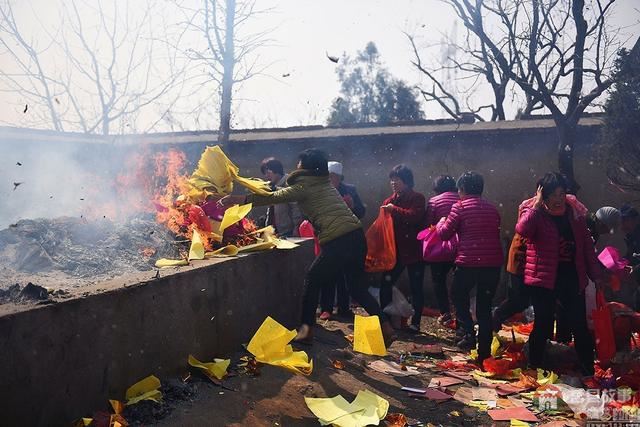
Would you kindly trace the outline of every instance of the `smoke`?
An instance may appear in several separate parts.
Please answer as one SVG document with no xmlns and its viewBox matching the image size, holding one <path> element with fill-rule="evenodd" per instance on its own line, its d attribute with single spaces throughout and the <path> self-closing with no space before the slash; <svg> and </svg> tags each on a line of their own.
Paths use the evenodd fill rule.
<svg viewBox="0 0 640 427">
<path fill-rule="evenodd" d="M 15 144 L 0 143 L 0 230 L 22 219 L 53 218 L 65 216 L 84 218 L 88 221 L 108 219 L 112 221 L 120 221 L 135 214 L 154 211 L 151 203 L 153 164 L 146 165 L 145 160 L 153 161 L 144 153 L 144 149 L 133 150 L 104 145 L 91 145 L 62 144 L 58 142 L 44 143 L 39 142 Z"/>
</svg>

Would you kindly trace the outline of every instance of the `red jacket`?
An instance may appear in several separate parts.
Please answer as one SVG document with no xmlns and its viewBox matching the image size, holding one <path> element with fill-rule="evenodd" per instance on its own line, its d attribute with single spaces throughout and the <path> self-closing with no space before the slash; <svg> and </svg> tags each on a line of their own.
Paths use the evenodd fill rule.
<svg viewBox="0 0 640 427">
<path fill-rule="evenodd" d="M 451 208 L 459 199 L 458 192 L 445 192 L 430 198 L 427 205 L 427 226 L 432 225 L 436 225 L 441 218 L 449 215 Z"/>
<path fill-rule="evenodd" d="M 478 196 L 471 196 L 454 204 L 446 220 L 438 224 L 437 229 L 438 234 L 442 240 L 450 240 L 457 232 L 459 241 L 455 264 L 464 267 L 500 267 L 503 263 L 503 255 L 500 237 L 500 216 L 494 205 Z"/>
<path fill-rule="evenodd" d="M 525 284 L 554 290 L 560 255 L 560 234 L 551 216 L 543 210 L 525 207 L 516 225 L 516 232 L 527 239 L 525 270 Z M 575 241 L 575 266 L 577 271 L 581 292 L 588 285 L 587 275 L 594 281 L 600 279 L 602 273 L 599 268 L 594 246 L 584 216 L 576 216 L 571 207 L 567 205 L 567 213 Z"/>
<path fill-rule="evenodd" d="M 417 240 L 417 234 L 421 231 L 424 226 L 425 214 L 425 196 L 412 190 L 406 192 L 401 194 L 395 193 L 384 201 L 383 205 L 391 203 L 396 207 L 390 212 L 393 220 L 397 254 L 397 260 L 405 265 L 411 264 L 422 261 L 422 242 Z"/>
</svg>

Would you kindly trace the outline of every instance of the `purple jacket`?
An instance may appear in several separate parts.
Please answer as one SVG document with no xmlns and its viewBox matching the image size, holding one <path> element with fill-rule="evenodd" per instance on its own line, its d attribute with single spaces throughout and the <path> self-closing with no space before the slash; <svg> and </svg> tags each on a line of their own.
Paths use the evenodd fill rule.
<svg viewBox="0 0 640 427">
<path fill-rule="evenodd" d="M 527 239 L 525 270 L 525 284 L 550 289 L 554 289 L 560 256 L 560 234 L 551 216 L 543 210 L 525 207 L 516 225 L 516 232 Z M 567 210 L 575 241 L 575 264 L 579 279 L 580 289 L 584 290 L 588 283 L 587 275 L 594 281 L 600 279 L 602 274 L 599 268 L 593 243 L 586 225 L 586 220 L 585 216 L 577 217 L 571 207 L 567 205 Z"/>
<path fill-rule="evenodd" d="M 449 215 L 452 205 L 459 201 L 459 197 L 457 192 L 445 192 L 430 198 L 427 204 L 427 226 L 436 225 L 441 218 Z"/>
<path fill-rule="evenodd" d="M 437 227 L 438 234 L 442 240 L 450 240 L 457 232 L 459 241 L 455 264 L 464 267 L 500 267 L 503 263 L 503 255 L 500 237 L 500 216 L 494 205 L 478 196 L 471 196 L 454 204 L 444 223 L 439 223 Z"/>
</svg>

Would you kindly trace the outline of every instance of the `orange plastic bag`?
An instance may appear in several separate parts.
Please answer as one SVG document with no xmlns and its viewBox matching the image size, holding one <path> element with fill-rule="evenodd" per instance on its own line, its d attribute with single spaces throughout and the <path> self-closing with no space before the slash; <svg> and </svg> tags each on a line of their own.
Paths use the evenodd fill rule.
<svg viewBox="0 0 640 427">
<path fill-rule="evenodd" d="M 367 231 L 366 234 L 367 247 L 368 249 L 365 262 L 365 271 L 370 272 L 383 272 L 391 270 L 395 266 L 396 260 L 396 251 L 395 238 L 393 228 L 393 221 L 391 215 L 380 208 L 380 212 L 377 218 Z"/>
</svg>

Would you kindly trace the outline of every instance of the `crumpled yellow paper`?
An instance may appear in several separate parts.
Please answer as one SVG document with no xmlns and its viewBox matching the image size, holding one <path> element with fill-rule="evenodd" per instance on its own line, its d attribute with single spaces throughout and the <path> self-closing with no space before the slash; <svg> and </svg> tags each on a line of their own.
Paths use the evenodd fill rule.
<svg viewBox="0 0 640 427">
<path fill-rule="evenodd" d="M 171 267 L 180 266 L 184 266 L 189 264 L 187 260 L 181 259 L 177 260 L 162 258 L 163 259 L 158 259 L 155 263 L 156 268 Z"/>
<path fill-rule="evenodd" d="M 127 389 L 125 396 L 127 400 L 126 405 L 131 405 L 139 402 L 143 400 L 151 400 L 158 402 L 162 398 L 162 394 L 158 389 L 160 388 L 161 384 L 159 379 L 153 375 L 151 375 L 136 383 Z"/>
<path fill-rule="evenodd" d="M 299 373 L 305 375 L 311 374 L 313 367 L 313 362 L 309 360 L 308 355 L 303 351 L 293 351 L 292 347 L 289 343 L 298 333 L 294 330 L 289 330 L 270 317 L 267 317 L 260 327 L 256 332 L 247 346 L 247 350 L 254 355 L 258 362 L 282 367 L 295 373 Z"/>
<path fill-rule="evenodd" d="M 360 427 L 370 425 L 377 425 L 386 417 L 390 402 L 367 390 L 360 390 L 353 402 L 350 403 L 340 395 L 330 398 L 309 398 L 305 397 L 305 402 L 312 413 L 318 418 L 321 425 L 331 425 L 339 427 Z"/>
<path fill-rule="evenodd" d="M 245 253 L 271 249 L 277 247 L 277 244 L 273 241 L 267 241 L 265 242 L 260 242 L 248 245 L 242 246 L 238 249 L 238 253 Z"/>
<path fill-rule="evenodd" d="M 495 358 L 498 353 L 501 345 L 497 334 L 494 334 L 492 340 L 490 348 L 491 356 Z M 477 360 L 478 356 L 478 352 L 476 347 L 475 349 L 470 350 L 470 355 L 471 359 L 476 360 Z"/>
<path fill-rule="evenodd" d="M 213 251 L 209 252 L 205 252 L 205 257 L 230 257 L 238 255 L 239 249 L 237 246 L 233 245 L 228 245 Z"/>
<path fill-rule="evenodd" d="M 546 371 L 542 369 L 538 368 L 537 371 L 537 381 L 539 385 L 543 385 L 556 383 L 558 379 L 558 375 L 552 371 Z"/>
<path fill-rule="evenodd" d="M 230 359 L 216 359 L 212 362 L 201 362 L 193 356 L 189 354 L 188 361 L 189 365 L 200 369 L 204 371 L 208 376 L 212 376 L 219 380 L 221 380 L 226 376 L 228 368 L 230 364 Z"/>
<path fill-rule="evenodd" d="M 219 234 L 223 234 L 226 229 L 230 226 L 240 221 L 250 212 L 252 208 L 252 203 L 242 205 L 234 205 L 225 210 L 220 226 L 219 230 Z"/>
<path fill-rule="evenodd" d="M 271 190 L 268 182 L 262 180 L 250 178 L 245 178 L 238 175 L 239 169 L 224 153 L 218 145 L 211 147 L 207 147 L 202 154 L 197 167 L 191 176 L 188 181 L 191 187 L 188 193 L 189 198 L 194 201 L 201 201 L 205 200 L 207 196 L 211 195 L 219 197 L 229 194 L 233 191 L 233 182 L 234 180 L 254 193 L 263 195 L 268 194 Z"/>
<path fill-rule="evenodd" d="M 200 235 L 197 230 L 194 229 L 190 248 L 188 258 L 189 261 L 194 260 L 200 260 L 204 259 L 205 251 L 204 244 Z"/>
<path fill-rule="evenodd" d="M 529 423 L 515 419 L 511 419 L 510 422 L 510 427 L 529 427 L 530 425 Z"/>
<path fill-rule="evenodd" d="M 73 423 L 73 427 L 83 427 L 90 426 L 93 421 L 93 418 L 81 418 Z"/>
<path fill-rule="evenodd" d="M 372 355 L 383 356 L 387 355 L 386 349 L 378 316 L 371 316 L 365 317 L 357 315 L 356 314 L 354 324 L 354 351 Z"/>
</svg>

